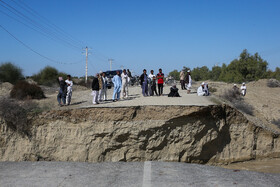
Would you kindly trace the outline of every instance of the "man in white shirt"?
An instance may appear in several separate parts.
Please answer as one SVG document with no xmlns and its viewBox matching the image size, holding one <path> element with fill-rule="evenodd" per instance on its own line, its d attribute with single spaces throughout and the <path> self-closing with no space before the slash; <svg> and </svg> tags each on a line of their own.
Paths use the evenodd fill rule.
<svg viewBox="0 0 280 187">
<path fill-rule="evenodd" d="M 152 82 L 154 78 L 155 77 L 156 77 L 154 74 L 154 70 L 151 70 L 149 75 L 148 76 L 148 92 L 150 96 L 154 95 L 152 93 L 151 85 L 152 87 Z"/>
<path fill-rule="evenodd" d="M 71 79 L 71 75 L 67 75 L 67 80 L 65 81 L 67 85 L 67 90 L 66 101 L 66 105 L 70 105 L 71 102 L 72 92 L 73 81 Z"/>
<path fill-rule="evenodd" d="M 197 90 L 197 95 L 200 96 L 205 96 L 205 92 L 204 88 L 205 84 L 203 81 L 203 84 L 202 82 L 200 86 Z"/>
<path fill-rule="evenodd" d="M 246 86 L 244 82 L 240 88 L 242 96 L 245 96 L 246 94 Z"/>
<path fill-rule="evenodd" d="M 124 69 L 121 75 L 122 83 L 122 98 L 128 98 L 128 85 L 129 79 L 128 75 L 126 71 L 126 69 Z"/>
</svg>

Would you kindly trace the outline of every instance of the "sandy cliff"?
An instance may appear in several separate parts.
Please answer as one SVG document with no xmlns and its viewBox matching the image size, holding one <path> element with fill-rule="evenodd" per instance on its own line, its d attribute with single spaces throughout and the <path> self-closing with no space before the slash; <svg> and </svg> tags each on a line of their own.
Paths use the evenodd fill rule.
<svg viewBox="0 0 280 187">
<path fill-rule="evenodd" d="M 84 161 L 91 162 L 114 161 L 133 161 L 156 160 L 214 164 L 227 163 L 261 158 L 266 157 L 280 157 L 280 138 L 279 134 L 271 132 L 255 125 L 244 117 L 243 114 L 226 105 L 216 105 L 211 106 L 150 106 L 115 108 L 99 108 L 77 109 L 58 111 L 57 110 L 46 112 L 32 120 L 31 137 L 23 137 L 7 128 L 2 119 L 0 129 L 0 161 L 46 160 L 59 161 Z"/>
</svg>

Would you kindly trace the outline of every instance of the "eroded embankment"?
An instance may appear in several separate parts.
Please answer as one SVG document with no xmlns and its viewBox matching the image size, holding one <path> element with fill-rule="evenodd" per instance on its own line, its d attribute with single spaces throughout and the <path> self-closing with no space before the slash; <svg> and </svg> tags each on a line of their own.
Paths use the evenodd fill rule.
<svg viewBox="0 0 280 187">
<path fill-rule="evenodd" d="M 84 161 L 91 162 L 114 161 L 139 161 L 154 160 L 220 164 L 269 157 L 280 157 L 280 136 L 262 128 L 256 126 L 245 117 L 238 111 L 226 105 L 217 105 L 213 106 L 150 106 L 115 108 L 95 108 L 54 111 L 45 112 L 32 120 L 31 137 L 23 137 L 7 128 L 2 119 L 0 129 L 0 161 L 46 160 L 59 161 Z"/>
</svg>

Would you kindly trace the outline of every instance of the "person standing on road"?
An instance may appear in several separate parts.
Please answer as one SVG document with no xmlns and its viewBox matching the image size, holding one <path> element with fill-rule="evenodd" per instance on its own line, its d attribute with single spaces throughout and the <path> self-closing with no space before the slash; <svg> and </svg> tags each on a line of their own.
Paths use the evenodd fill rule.
<svg viewBox="0 0 280 187">
<path fill-rule="evenodd" d="M 103 80 L 101 74 L 102 76 L 103 72 L 101 70 L 98 77 L 99 86 L 98 101 L 98 102 L 102 102 L 102 97 L 100 96 L 104 93 L 102 93 L 103 89 L 102 91 L 103 87 Z"/>
<path fill-rule="evenodd" d="M 162 69 L 159 69 L 159 73 L 157 74 L 158 84 L 158 89 L 159 95 L 160 97 L 163 93 L 163 88 L 164 78 L 164 74 L 162 73 Z"/>
<path fill-rule="evenodd" d="M 121 75 L 122 81 L 122 98 L 128 98 L 128 85 L 129 79 L 128 75 L 126 71 L 126 69 L 124 69 Z"/>
<path fill-rule="evenodd" d="M 140 77 L 140 82 L 142 89 L 142 93 L 144 97 L 147 96 L 148 96 L 148 75 L 146 73 L 146 68 L 145 70 L 144 68 L 143 73 Z"/>
<path fill-rule="evenodd" d="M 155 75 L 151 81 L 151 94 L 149 95 L 154 96 L 156 94 L 157 97 L 158 95 L 156 88 L 156 77 Z"/>
<path fill-rule="evenodd" d="M 151 89 L 152 85 L 152 83 L 154 76 L 155 78 L 154 71 L 155 70 L 151 70 L 149 75 L 148 78 L 148 91 L 150 96 L 154 95 L 152 93 L 152 87 Z"/>
<path fill-rule="evenodd" d="M 128 81 L 129 86 L 131 86 L 132 76 L 132 74 L 128 68 L 127 70 L 127 74 L 129 78 L 129 83 Z"/>
<path fill-rule="evenodd" d="M 114 90 L 112 99 L 114 103 L 115 102 L 120 99 L 120 95 L 122 84 L 122 80 L 120 74 L 120 72 L 118 71 L 116 71 L 117 74 L 113 77 L 112 81 L 114 85 Z"/>
<path fill-rule="evenodd" d="M 65 81 L 67 85 L 67 90 L 66 101 L 66 105 L 70 105 L 72 96 L 72 91 L 73 81 L 71 79 L 71 75 L 67 75 L 67 80 Z"/>
<path fill-rule="evenodd" d="M 62 106 L 66 104 L 66 100 L 67 86 L 66 82 L 64 81 L 62 77 L 59 77 L 58 79 L 59 85 L 60 87 L 59 92 L 57 96 L 57 99 L 59 106 Z"/>
<path fill-rule="evenodd" d="M 186 89 L 185 84 L 185 73 L 184 68 L 180 73 L 180 77 L 181 89 L 184 90 Z"/>
<path fill-rule="evenodd" d="M 102 76 L 102 83 L 103 81 L 102 93 L 101 98 L 105 101 L 107 101 L 107 86 L 108 80 L 105 73 L 103 71 Z"/>
<path fill-rule="evenodd" d="M 187 94 L 190 94 L 192 85 L 191 73 L 189 69 L 187 72 L 185 83 L 187 86 Z"/>
<path fill-rule="evenodd" d="M 92 87 L 92 93 L 91 95 L 93 96 L 93 100 L 92 101 L 94 105 L 99 104 L 98 102 L 99 88 L 99 83 L 98 79 L 99 75 L 98 72 L 94 78 L 93 76 Z"/>
</svg>

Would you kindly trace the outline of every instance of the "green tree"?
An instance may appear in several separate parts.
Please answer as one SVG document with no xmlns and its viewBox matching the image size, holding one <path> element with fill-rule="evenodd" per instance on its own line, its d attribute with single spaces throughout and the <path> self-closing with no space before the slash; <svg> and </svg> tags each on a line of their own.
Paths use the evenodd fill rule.
<svg viewBox="0 0 280 187">
<path fill-rule="evenodd" d="M 210 74 L 210 79 L 216 81 L 218 81 L 220 76 L 222 72 L 222 68 L 218 66 L 213 66 L 211 71 Z"/>
<path fill-rule="evenodd" d="M 180 72 L 177 71 L 179 70 L 174 70 L 170 72 L 168 76 L 171 76 L 172 77 L 176 80 L 180 80 Z"/>
<path fill-rule="evenodd" d="M 204 67 L 198 67 L 193 69 L 191 72 L 192 79 L 196 80 L 194 81 L 204 80 L 208 80 L 210 77 L 210 72 L 208 67 L 206 66 L 202 66 Z"/>
<path fill-rule="evenodd" d="M 15 65 L 10 62 L 5 63 L 1 64 L 0 69 L 0 81 L 3 82 L 9 82 L 13 84 L 15 84 L 18 80 L 23 79 L 22 69 Z"/>
<path fill-rule="evenodd" d="M 40 72 L 32 76 L 32 77 L 37 83 L 41 85 L 52 86 L 52 85 L 57 83 L 57 80 L 59 76 L 61 76 L 65 79 L 66 78 L 66 74 L 58 71 L 58 70 L 52 67 L 48 66 L 47 65 L 44 69 L 40 70 Z"/>
</svg>

